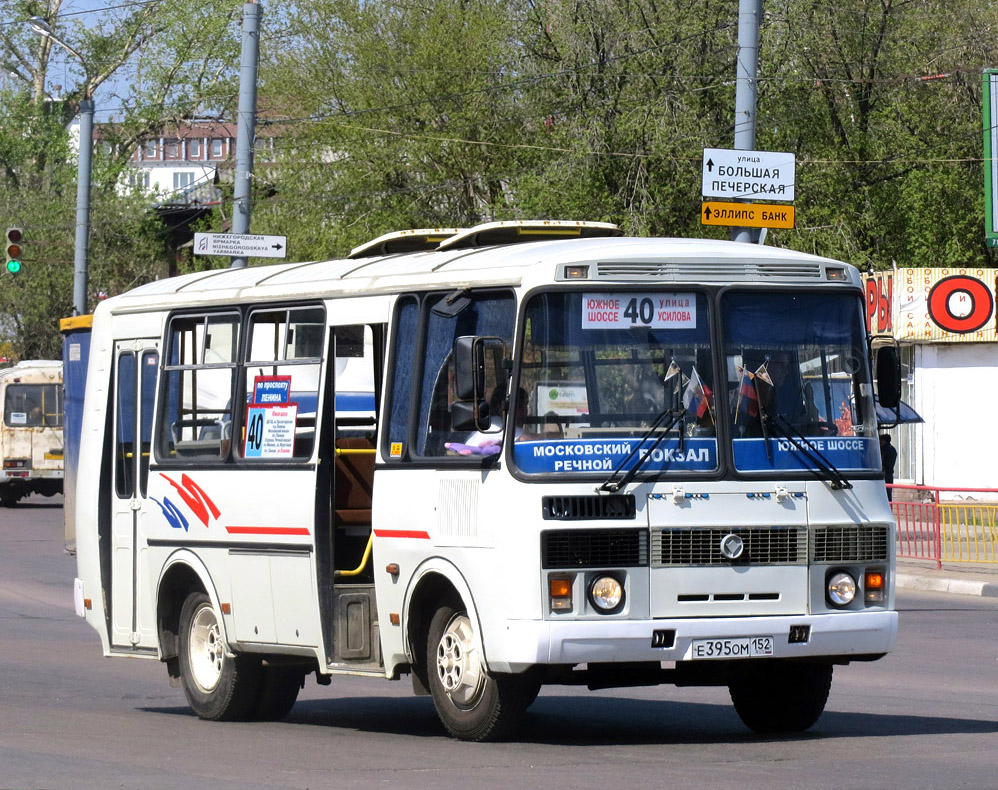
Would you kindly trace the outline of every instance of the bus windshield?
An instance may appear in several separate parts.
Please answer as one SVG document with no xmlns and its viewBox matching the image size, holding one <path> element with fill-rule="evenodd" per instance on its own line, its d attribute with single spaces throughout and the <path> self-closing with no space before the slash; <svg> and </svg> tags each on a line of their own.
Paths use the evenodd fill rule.
<svg viewBox="0 0 998 790">
<path fill-rule="evenodd" d="M 519 397 L 527 397 L 527 407 L 518 409 L 514 461 L 521 471 L 529 473 L 596 473 L 624 471 L 639 463 L 642 472 L 712 472 L 718 465 L 708 300 L 704 293 L 686 290 L 648 292 L 550 292 L 535 295 L 526 305 Z"/>
<path fill-rule="evenodd" d="M 547 292 L 534 295 L 526 305 L 518 398 L 526 400 L 517 407 L 513 460 L 522 473 L 624 473 L 636 466 L 641 474 L 707 474 L 719 470 L 719 455 L 730 451 L 736 473 L 852 472 L 877 470 L 876 424 L 860 301 L 852 293 L 782 292 L 731 289 L 722 293 L 718 318 L 722 343 L 717 361 L 712 358 L 710 297 L 691 289 L 649 292 Z M 718 436 L 731 438 L 730 448 L 718 445 Z M 724 374 L 715 387 L 716 364 Z"/>
<path fill-rule="evenodd" d="M 807 470 L 823 463 L 840 471 L 877 469 L 875 408 L 867 358 L 860 301 L 851 293 L 727 291 L 721 299 L 721 319 L 733 456 L 736 470 L 746 472 Z"/>
<path fill-rule="evenodd" d="M 61 427 L 63 418 L 61 387 L 57 384 L 39 384 L 22 383 L 7 385 L 3 407 L 3 421 L 6 426 L 15 427 Z"/>
</svg>

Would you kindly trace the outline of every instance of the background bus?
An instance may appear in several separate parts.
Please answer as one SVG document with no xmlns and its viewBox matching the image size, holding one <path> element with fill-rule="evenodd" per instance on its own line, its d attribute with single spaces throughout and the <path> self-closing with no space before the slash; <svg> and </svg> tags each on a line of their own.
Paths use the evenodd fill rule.
<svg viewBox="0 0 998 790">
<path fill-rule="evenodd" d="M 0 431 L 0 505 L 12 507 L 22 498 L 34 493 L 50 496 L 63 491 L 63 414 L 62 363 L 58 361 L 23 361 L 11 368 L 0 370 L 0 403 L 2 407 L 2 422 Z"/>
</svg>

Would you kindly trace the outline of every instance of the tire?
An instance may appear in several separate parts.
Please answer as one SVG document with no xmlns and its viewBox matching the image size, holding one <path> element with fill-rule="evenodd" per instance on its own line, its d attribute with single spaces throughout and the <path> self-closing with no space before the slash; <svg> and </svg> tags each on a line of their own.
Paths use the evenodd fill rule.
<svg viewBox="0 0 998 790">
<path fill-rule="evenodd" d="M 238 720 L 248 718 L 252 708 L 259 698 L 261 682 L 261 666 L 259 660 L 238 656 L 230 656 L 223 636 L 220 618 L 205 593 L 198 591 L 190 594 L 185 601 L 180 614 L 180 671 L 183 689 L 190 705 L 199 718 L 209 720 Z"/>
<path fill-rule="evenodd" d="M 745 725 L 759 734 L 799 733 L 808 730 L 822 714 L 829 694 L 833 671 L 832 664 L 777 663 L 765 661 L 729 685 L 729 693 L 737 713 Z"/>
<path fill-rule="evenodd" d="M 0 506 L 7 507 L 15 507 L 21 496 L 21 491 L 0 490 Z"/>
<path fill-rule="evenodd" d="M 277 721 L 283 719 L 293 708 L 302 685 L 304 675 L 301 669 L 278 666 L 263 666 L 261 670 L 261 675 L 258 696 L 250 712 L 250 718 L 261 721 Z"/>
<path fill-rule="evenodd" d="M 493 741 L 508 738 L 516 731 L 539 685 L 527 676 L 487 673 L 475 644 L 473 624 L 464 609 L 442 604 L 437 610 L 430 623 L 427 645 L 427 671 L 430 690 L 438 716 L 445 728 L 453 737 L 468 741 Z"/>
</svg>

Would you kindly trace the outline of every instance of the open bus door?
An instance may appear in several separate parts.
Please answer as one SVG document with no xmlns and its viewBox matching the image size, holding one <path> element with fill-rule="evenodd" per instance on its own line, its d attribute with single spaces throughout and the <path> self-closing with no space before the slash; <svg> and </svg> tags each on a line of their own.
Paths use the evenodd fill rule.
<svg viewBox="0 0 998 790">
<path fill-rule="evenodd" d="M 317 530 L 318 578 L 324 637 L 328 664 L 348 664 L 363 669 L 377 670 L 381 667 L 380 644 L 372 567 L 372 507 L 376 430 L 385 329 L 381 325 L 333 326 L 330 343 L 326 403 L 321 455 L 331 455 L 330 462 L 320 461 L 320 468 L 331 469 L 331 476 L 320 476 L 318 496 L 326 501 L 326 530 Z"/>
</svg>

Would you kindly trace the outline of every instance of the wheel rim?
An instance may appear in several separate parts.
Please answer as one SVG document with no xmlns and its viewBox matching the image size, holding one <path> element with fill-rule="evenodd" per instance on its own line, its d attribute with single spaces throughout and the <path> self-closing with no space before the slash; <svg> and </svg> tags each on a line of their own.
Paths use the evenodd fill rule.
<svg viewBox="0 0 998 790">
<path fill-rule="evenodd" d="M 479 654 L 474 642 L 474 632 L 469 618 L 464 614 L 458 614 L 453 617 L 444 630 L 436 650 L 436 667 L 437 675 L 446 694 L 454 705 L 465 710 L 471 709 L 480 701 L 485 682 L 485 676 Z"/>
<path fill-rule="evenodd" d="M 218 620 L 210 604 L 203 604 L 196 612 L 191 623 L 188 653 L 188 658 L 194 681 L 204 692 L 210 692 L 217 686 L 223 670 L 225 659 L 225 646 Z"/>
</svg>

